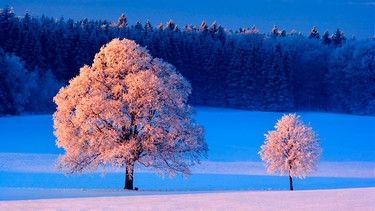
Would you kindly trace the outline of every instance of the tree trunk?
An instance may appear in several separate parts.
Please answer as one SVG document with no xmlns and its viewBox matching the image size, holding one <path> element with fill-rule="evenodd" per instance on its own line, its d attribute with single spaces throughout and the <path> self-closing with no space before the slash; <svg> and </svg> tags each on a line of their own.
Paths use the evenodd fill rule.
<svg viewBox="0 0 375 211">
<path fill-rule="evenodd" d="M 290 186 L 290 190 L 293 191 L 293 185 L 292 176 L 290 175 L 290 171 L 289 174 L 289 180 Z"/>
<path fill-rule="evenodd" d="M 133 178 L 134 168 L 134 164 L 126 164 L 125 173 L 125 184 L 124 189 L 129 190 L 133 190 Z"/>
</svg>

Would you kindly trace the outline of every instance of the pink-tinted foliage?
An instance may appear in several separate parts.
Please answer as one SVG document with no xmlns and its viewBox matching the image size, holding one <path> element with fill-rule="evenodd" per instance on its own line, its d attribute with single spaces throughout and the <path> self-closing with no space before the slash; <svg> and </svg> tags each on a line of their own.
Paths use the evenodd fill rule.
<svg viewBox="0 0 375 211">
<path fill-rule="evenodd" d="M 266 139 L 264 143 L 261 147 L 260 155 L 262 160 L 266 163 L 267 173 L 274 173 L 278 172 L 282 175 L 287 174 L 292 177 L 298 177 L 302 178 L 314 171 L 318 159 L 322 151 L 320 147 L 319 141 L 317 138 L 317 134 L 308 126 L 303 123 L 298 115 L 294 114 L 288 114 L 290 115 L 285 115 L 279 120 L 275 126 L 275 130 L 269 131 L 265 136 Z"/>
<path fill-rule="evenodd" d="M 85 66 L 81 68 L 79 75 L 71 80 L 68 86 L 61 89 L 54 99 L 58 110 L 53 114 L 56 140 L 57 146 L 65 149 L 66 153 L 59 158 L 57 167 L 66 173 L 79 173 L 96 170 L 98 166 L 105 166 L 109 164 L 118 167 L 126 166 L 127 171 L 133 171 L 134 164 L 138 163 L 147 167 L 154 167 L 157 171 L 174 176 L 178 171 L 186 175 L 191 174 L 189 167 L 200 162 L 200 156 L 206 156 L 208 148 L 203 135 L 203 128 L 192 119 L 193 112 L 191 107 L 187 105 L 187 100 L 191 90 L 190 84 L 180 74 L 176 72 L 174 67 L 158 59 L 153 59 L 146 49 L 129 40 L 114 39 L 102 48 L 96 55 L 92 66 Z"/>
</svg>

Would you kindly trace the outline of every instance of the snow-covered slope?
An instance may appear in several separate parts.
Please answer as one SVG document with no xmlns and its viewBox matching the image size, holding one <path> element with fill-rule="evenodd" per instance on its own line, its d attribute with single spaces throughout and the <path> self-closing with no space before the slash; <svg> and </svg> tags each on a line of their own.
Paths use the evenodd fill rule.
<svg viewBox="0 0 375 211">
<path fill-rule="evenodd" d="M 268 176 L 258 154 L 260 147 L 264 140 L 264 134 L 271 130 L 283 113 L 242 111 L 238 110 L 198 107 L 196 117 L 197 121 L 205 127 L 207 141 L 210 147 L 209 158 L 193 169 L 194 175 L 186 180 L 180 175 L 174 178 L 163 178 L 143 168 L 136 169 L 135 180 L 135 186 L 140 188 L 140 192 L 148 190 L 159 195 L 161 191 L 228 191 L 251 190 L 288 190 L 288 180 L 286 176 L 272 175 Z M 98 173 L 67 177 L 57 172 L 53 165 L 58 154 L 65 152 L 55 147 L 51 115 L 37 116 L 6 117 L 0 118 L 0 138 L 2 145 L 0 149 L 0 200 L 38 199 L 49 198 L 103 196 L 110 196 L 114 190 L 116 196 L 122 187 L 124 178 L 124 169 L 107 169 L 107 174 L 103 177 Z M 298 113 L 304 122 L 310 124 L 322 140 L 323 154 L 316 172 L 312 175 L 303 180 L 295 179 L 295 190 L 305 190 L 339 188 L 352 188 L 375 187 L 375 117 L 359 116 L 325 113 Z M 247 196 L 251 198 L 255 197 L 257 192 Z M 94 194 L 87 194 L 87 190 L 93 190 Z M 96 192 L 92 189 L 101 189 Z"/>
<path fill-rule="evenodd" d="M 26 208 L 29 210 L 307 210 L 372 210 L 375 206 L 375 188 L 365 188 L 363 189 L 324 190 L 291 192 L 285 191 L 280 191 L 226 192 L 218 193 L 213 192 L 199 193 L 174 193 L 156 192 L 152 193 L 128 192 L 116 197 L 110 195 L 106 197 L 86 198 L 52 199 L 21 201 L 10 201 L 0 202 L 0 210 L 23 210 Z"/>
</svg>

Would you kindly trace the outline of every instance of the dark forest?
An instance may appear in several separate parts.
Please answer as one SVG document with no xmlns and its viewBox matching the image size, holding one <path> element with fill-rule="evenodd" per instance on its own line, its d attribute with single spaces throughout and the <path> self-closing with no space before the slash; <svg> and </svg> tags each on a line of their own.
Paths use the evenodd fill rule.
<svg viewBox="0 0 375 211">
<path fill-rule="evenodd" d="M 239 109 L 265 111 L 317 111 L 346 113 L 362 115 L 375 115 L 375 39 L 366 39 L 346 38 L 344 33 L 339 29 L 331 34 L 327 31 L 320 33 L 313 25 L 310 34 L 304 35 L 295 31 L 287 32 L 270 25 L 270 31 L 265 33 L 258 31 L 255 26 L 251 28 L 242 28 L 235 31 L 229 30 L 215 22 L 210 25 L 204 22 L 198 27 L 192 25 L 178 26 L 171 20 L 165 24 L 153 26 L 150 21 L 129 25 L 125 15 L 121 15 L 116 23 L 103 20 L 87 20 L 58 19 L 47 17 L 31 17 L 27 12 L 22 16 L 17 16 L 10 7 L 4 7 L 0 13 L 0 100 L 0 115 L 16 115 L 22 113 L 52 113 L 55 108 L 52 98 L 69 80 L 79 74 L 79 69 L 86 64 L 91 65 L 94 57 L 101 47 L 114 38 L 128 38 L 147 48 L 152 56 L 160 58 L 173 65 L 191 84 L 194 90 L 188 102 L 193 105 L 235 108 Z"/>
</svg>

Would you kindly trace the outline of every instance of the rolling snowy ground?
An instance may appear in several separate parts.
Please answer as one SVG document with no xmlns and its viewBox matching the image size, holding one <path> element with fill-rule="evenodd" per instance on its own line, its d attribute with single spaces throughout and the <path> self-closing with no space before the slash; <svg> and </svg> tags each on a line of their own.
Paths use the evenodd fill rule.
<svg viewBox="0 0 375 211">
<path fill-rule="evenodd" d="M 51 115 L 11 117 L 0 118 L 0 140 L 2 144 L 0 151 L 0 211 L 11 207 L 18 210 L 26 206 L 31 209 L 35 208 L 66 209 L 73 203 L 77 209 L 99 209 L 108 207 L 117 208 L 142 205 L 144 209 L 161 209 L 176 208 L 193 209 L 198 208 L 216 209 L 220 206 L 236 209 L 261 208 L 265 209 L 275 206 L 281 209 L 306 207 L 317 208 L 315 202 L 320 201 L 320 206 L 330 209 L 351 208 L 361 209 L 375 207 L 375 117 L 322 113 L 298 113 L 305 123 L 309 123 L 322 140 L 323 153 L 316 172 L 305 179 L 294 179 L 295 192 L 279 191 L 288 189 L 288 180 L 287 176 L 267 175 L 258 153 L 264 140 L 264 134 L 271 130 L 283 113 L 243 111 L 239 110 L 198 107 L 196 120 L 205 127 L 207 141 L 210 147 L 209 158 L 193 169 L 194 175 L 187 180 L 179 176 L 172 178 L 158 176 L 143 168 L 136 169 L 135 186 L 141 190 L 137 192 L 121 191 L 124 180 L 124 170 L 108 168 L 104 177 L 98 171 L 97 173 L 66 177 L 55 170 L 54 165 L 55 159 L 64 151 L 55 147 Z M 80 199 L 83 197 L 101 197 L 89 199 Z M 79 199 L 56 199 L 58 198 L 81 198 Z M 270 203 L 269 197 L 276 199 Z M 157 203 L 167 199 L 167 203 Z M 106 201 L 105 205 L 100 203 Z"/>
<path fill-rule="evenodd" d="M 301 191 L 290 192 L 288 191 L 273 191 L 269 192 L 265 191 L 245 191 L 214 193 L 155 193 L 139 195 L 129 194 L 125 196 L 109 197 L 84 198 L 54 199 L 19 201 L 12 201 L 0 202 L 0 210 L 38 210 L 307 210 L 372 210 L 375 206 L 375 188 L 364 188 L 360 189 Z"/>
</svg>

